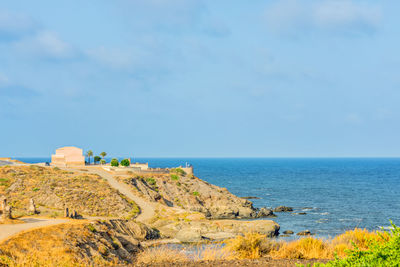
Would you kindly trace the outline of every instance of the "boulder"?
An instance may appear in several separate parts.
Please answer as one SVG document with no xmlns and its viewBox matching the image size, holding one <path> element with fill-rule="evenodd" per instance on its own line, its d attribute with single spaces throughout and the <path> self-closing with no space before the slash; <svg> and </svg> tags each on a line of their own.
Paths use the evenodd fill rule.
<svg viewBox="0 0 400 267">
<path fill-rule="evenodd" d="M 251 196 L 248 196 L 244 197 L 240 197 L 243 199 L 261 199 L 259 197 Z"/>
<path fill-rule="evenodd" d="M 280 206 L 278 207 L 277 207 L 272 211 L 277 212 L 292 212 L 293 210 L 293 208 L 292 207 Z"/>
<path fill-rule="evenodd" d="M 198 242 L 202 240 L 202 237 L 199 231 L 190 229 L 186 228 L 188 229 L 183 229 L 178 232 L 175 237 L 177 239 L 181 242 L 184 243 Z"/>
<path fill-rule="evenodd" d="M 261 208 L 257 213 L 255 217 L 257 218 L 268 217 L 275 217 L 277 216 L 273 213 L 272 209 L 268 209 L 264 207 L 265 208 Z"/>
<path fill-rule="evenodd" d="M 232 233 L 224 232 L 217 232 L 215 233 L 207 233 L 203 235 L 206 238 L 215 241 L 219 241 L 227 239 L 234 238 L 236 235 Z"/>
<path fill-rule="evenodd" d="M 286 235 L 290 235 L 294 234 L 294 232 L 290 230 L 287 230 L 282 233 Z"/>
<path fill-rule="evenodd" d="M 304 230 L 306 231 L 302 231 L 298 233 L 297 234 L 297 235 L 302 236 L 314 235 L 308 230 Z"/>
</svg>

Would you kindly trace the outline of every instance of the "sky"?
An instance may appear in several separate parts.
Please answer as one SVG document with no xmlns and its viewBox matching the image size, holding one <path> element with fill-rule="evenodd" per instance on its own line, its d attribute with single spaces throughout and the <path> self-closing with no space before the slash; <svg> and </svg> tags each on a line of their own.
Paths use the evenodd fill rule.
<svg viewBox="0 0 400 267">
<path fill-rule="evenodd" d="M 104 150 L 110 155 L 144 157 L 400 157 L 400 30 L 400 1 L 344 0 L 256 0 L 249 1 L 216 0 L 67 0 L 3 0 L 0 5 L 0 156 L 27 157 L 47 157 L 59 147 L 72 145 L 99 153 Z"/>
</svg>

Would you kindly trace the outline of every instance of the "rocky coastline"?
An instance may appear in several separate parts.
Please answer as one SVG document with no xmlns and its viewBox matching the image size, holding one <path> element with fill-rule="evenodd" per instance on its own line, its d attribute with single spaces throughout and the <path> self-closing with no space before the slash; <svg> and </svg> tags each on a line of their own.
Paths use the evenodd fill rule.
<svg viewBox="0 0 400 267">
<path fill-rule="evenodd" d="M 31 166 L 10 166 L 1 168 L 0 173 L 3 183 L 0 193 L 12 203 L 18 216 L 52 216 L 66 218 L 72 222 L 65 224 L 65 230 L 58 241 L 69 250 L 74 251 L 86 260 L 95 255 L 109 260 L 117 258 L 123 262 L 133 262 L 129 254 L 138 252 L 144 247 L 170 243 L 188 243 L 217 242 L 238 237 L 248 233 L 254 233 L 270 238 L 279 236 L 280 227 L 278 223 L 268 219 L 276 217 L 277 212 L 292 212 L 293 208 L 281 206 L 274 209 L 268 208 L 255 208 L 252 202 L 245 198 L 241 198 L 231 193 L 227 189 L 213 185 L 194 176 L 181 172 L 165 174 L 157 174 L 114 176 L 115 181 L 124 186 L 134 195 L 146 202 L 147 207 L 153 207 L 155 211 L 151 217 L 143 221 L 135 220 L 143 211 L 140 206 L 128 199 L 126 194 L 116 189 L 113 184 L 95 171 L 63 170 L 58 168 Z M 51 227 L 43 234 L 37 234 L 40 240 L 48 235 L 59 235 L 51 231 L 60 231 L 60 227 Z"/>
</svg>

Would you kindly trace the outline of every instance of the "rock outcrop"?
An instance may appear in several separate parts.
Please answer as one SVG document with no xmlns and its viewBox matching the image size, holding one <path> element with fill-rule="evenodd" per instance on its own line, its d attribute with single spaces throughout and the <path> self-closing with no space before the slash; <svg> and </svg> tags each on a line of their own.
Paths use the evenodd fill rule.
<svg viewBox="0 0 400 267">
<path fill-rule="evenodd" d="M 298 232 L 297 235 L 302 236 L 315 235 L 309 230 L 303 230 L 305 231 Z"/>
<path fill-rule="evenodd" d="M 272 211 L 277 212 L 292 212 L 293 210 L 293 208 L 292 207 L 280 206 L 278 207 L 277 207 Z"/>
<path fill-rule="evenodd" d="M 256 218 L 271 217 L 275 217 L 277 216 L 273 213 L 272 209 L 268 209 L 264 207 L 265 208 L 261 208 L 257 213 Z"/>
<path fill-rule="evenodd" d="M 191 176 L 177 175 L 173 176 L 167 175 L 155 175 L 146 177 L 140 176 L 127 179 L 125 177 L 124 182 L 130 185 L 133 190 L 149 201 L 158 202 L 171 207 L 180 207 L 189 211 L 200 212 L 210 219 L 256 218 L 257 212 L 250 201 L 238 197 L 230 193 L 226 188 L 222 188 L 208 183 L 198 178 Z"/>
<path fill-rule="evenodd" d="M 277 223 L 269 220 L 256 220 L 252 221 L 232 220 L 208 220 L 204 221 L 198 220 L 200 221 L 189 221 L 191 222 L 184 221 L 180 222 L 172 221 L 168 222 L 162 221 L 155 223 L 153 226 L 160 230 L 161 236 L 168 238 L 175 238 L 182 242 L 198 242 L 204 240 L 220 240 L 237 236 L 249 232 L 254 232 L 262 234 L 268 237 L 274 237 L 278 235 L 280 227 Z"/>
</svg>

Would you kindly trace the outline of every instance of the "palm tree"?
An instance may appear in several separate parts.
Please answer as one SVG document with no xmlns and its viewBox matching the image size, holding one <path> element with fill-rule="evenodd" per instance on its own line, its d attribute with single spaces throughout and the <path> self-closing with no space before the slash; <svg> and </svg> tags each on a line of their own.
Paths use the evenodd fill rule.
<svg viewBox="0 0 400 267">
<path fill-rule="evenodd" d="M 106 152 L 102 152 L 101 151 L 100 156 L 104 159 L 107 154 Z"/>
<path fill-rule="evenodd" d="M 89 166 L 90 164 L 90 159 L 92 155 L 93 157 L 93 153 L 92 150 L 90 150 L 86 152 L 86 156 L 88 157 Z"/>
</svg>

